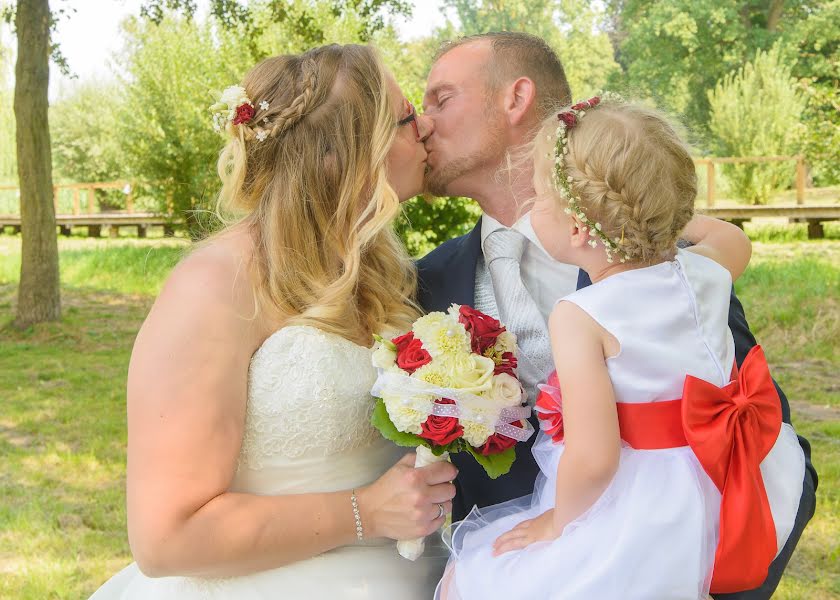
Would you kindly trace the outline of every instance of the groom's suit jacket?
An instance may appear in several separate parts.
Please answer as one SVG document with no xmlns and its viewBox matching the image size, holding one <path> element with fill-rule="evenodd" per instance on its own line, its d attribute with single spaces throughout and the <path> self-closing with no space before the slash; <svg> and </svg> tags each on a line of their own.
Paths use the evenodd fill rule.
<svg viewBox="0 0 840 600">
<path fill-rule="evenodd" d="M 481 251 L 481 219 L 474 229 L 466 235 L 448 241 L 417 262 L 419 280 L 418 301 L 426 311 L 445 311 L 451 303 L 474 305 L 476 267 Z M 457 521 L 465 517 L 474 506 L 484 507 L 532 493 L 538 469 L 530 450 L 535 436 L 529 442 L 516 446 L 516 459 L 510 472 L 492 481 L 480 466 L 467 454 L 453 455 L 453 462 L 459 470 L 456 482 L 457 493 L 453 503 L 453 520 Z M 787 545 L 774 563 L 765 585 L 755 591 L 717 597 L 744 600 L 770 597 L 808 520 L 813 516 L 817 475 L 810 461 L 810 444 L 800 435 L 799 439 L 806 458 L 806 472 L 802 498 L 796 525 Z M 739 366 L 756 342 L 749 328 L 742 306 L 733 290 L 730 303 L 729 324 L 735 343 L 737 361 Z M 776 383 L 782 405 L 783 421 L 790 423 L 790 408 L 785 395 Z M 579 271 L 578 288 L 589 286 L 591 282 L 585 271 Z M 532 422 L 536 427 L 536 419 L 532 417 Z"/>
</svg>

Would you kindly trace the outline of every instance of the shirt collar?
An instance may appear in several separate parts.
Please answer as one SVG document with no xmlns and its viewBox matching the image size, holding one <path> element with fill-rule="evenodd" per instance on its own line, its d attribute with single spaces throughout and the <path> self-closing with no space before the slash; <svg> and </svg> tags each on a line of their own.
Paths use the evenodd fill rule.
<svg viewBox="0 0 840 600">
<path fill-rule="evenodd" d="M 510 228 L 522 234 L 528 241 L 539 249 L 548 256 L 533 228 L 530 217 L 530 211 L 520 217 Z M 485 213 L 482 217 L 481 240 L 482 254 L 484 251 L 484 243 L 489 234 L 499 229 L 505 229 L 506 227 L 494 218 Z"/>
</svg>

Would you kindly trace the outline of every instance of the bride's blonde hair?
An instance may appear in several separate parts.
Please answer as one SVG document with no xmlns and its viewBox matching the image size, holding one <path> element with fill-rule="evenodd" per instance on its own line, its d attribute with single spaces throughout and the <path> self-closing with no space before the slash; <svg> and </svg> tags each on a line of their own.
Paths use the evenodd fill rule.
<svg viewBox="0 0 840 600">
<path fill-rule="evenodd" d="M 228 225 L 232 214 L 248 227 L 254 242 L 251 270 L 258 308 L 283 325 L 306 324 L 368 345 L 374 333 L 388 327 L 406 329 L 419 312 L 412 299 L 417 285 L 415 268 L 391 226 L 400 209 L 399 199 L 386 177 L 386 158 L 395 134 L 393 99 L 389 98 L 386 72 L 374 49 L 358 45 L 328 45 L 297 55 L 276 56 L 262 61 L 245 76 L 243 85 L 257 112 L 248 123 L 228 126 L 230 138 L 220 156 L 217 168 L 223 183 L 217 210 Z"/>
</svg>

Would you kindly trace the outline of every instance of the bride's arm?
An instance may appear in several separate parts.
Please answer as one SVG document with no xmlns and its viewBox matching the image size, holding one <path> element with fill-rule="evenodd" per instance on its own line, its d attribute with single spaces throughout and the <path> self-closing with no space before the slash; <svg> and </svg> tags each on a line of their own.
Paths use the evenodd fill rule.
<svg viewBox="0 0 840 600">
<path fill-rule="evenodd" d="M 194 254 L 177 267 L 152 309 L 135 342 L 128 376 L 128 418 L 129 426 L 127 492 L 129 536 L 132 551 L 142 571 L 151 576 L 182 575 L 231 576 L 281 566 L 357 541 L 349 491 L 282 496 L 262 496 L 228 492 L 242 441 L 249 359 L 265 335 L 257 329 L 257 320 L 246 318 L 254 312 L 249 289 L 242 284 L 245 272 L 204 250 Z M 358 492 L 366 538 L 382 536 L 411 538 L 430 533 L 439 525 L 436 502 L 447 502 L 454 494 L 452 465 L 413 471 L 409 456 L 372 485 Z"/>
</svg>

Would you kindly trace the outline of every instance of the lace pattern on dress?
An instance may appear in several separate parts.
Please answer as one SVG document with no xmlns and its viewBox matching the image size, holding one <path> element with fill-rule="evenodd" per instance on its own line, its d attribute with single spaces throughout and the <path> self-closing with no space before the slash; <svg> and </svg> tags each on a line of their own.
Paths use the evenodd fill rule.
<svg viewBox="0 0 840 600">
<path fill-rule="evenodd" d="M 254 469 L 261 469 L 266 461 L 276 456 L 294 458 L 313 451 L 327 455 L 367 446 L 380 436 L 369 422 L 374 404 L 369 392 L 376 376 L 371 360 L 371 350 L 336 335 L 308 326 L 289 326 L 278 331 L 268 338 L 252 357 L 249 371 L 248 394 L 244 432 L 239 465 Z"/>
</svg>

